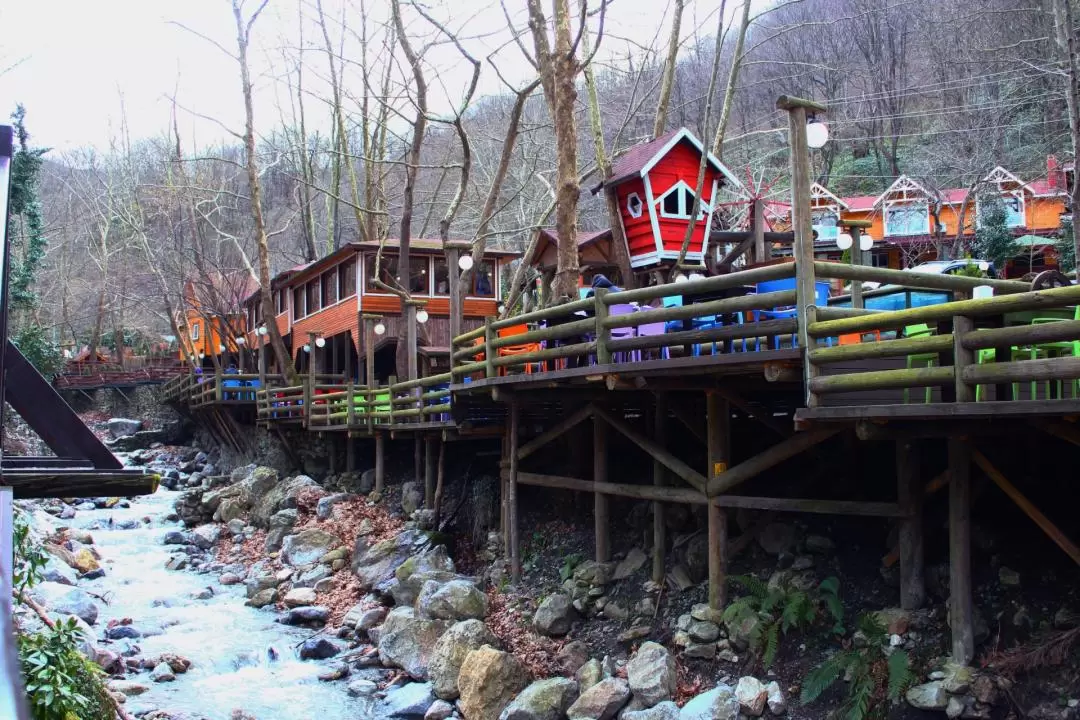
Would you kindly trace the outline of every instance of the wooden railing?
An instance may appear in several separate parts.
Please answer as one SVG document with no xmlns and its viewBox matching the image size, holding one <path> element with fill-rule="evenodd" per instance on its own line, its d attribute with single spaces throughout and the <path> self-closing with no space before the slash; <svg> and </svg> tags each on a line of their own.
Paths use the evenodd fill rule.
<svg viewBox="0 0 1080 720">
<path fill-rule="evenodd" d="M 355 385 L 316 385 L 307 418 L 308 427 L 315 429 L 366 429 L 370 432 L 380 425 L 405 425 L 446 420 L 451 409 L 449 386 L 450 374 L 446 373 L 409 381 L 397 382 L 372 388 Z"/>
</svg>

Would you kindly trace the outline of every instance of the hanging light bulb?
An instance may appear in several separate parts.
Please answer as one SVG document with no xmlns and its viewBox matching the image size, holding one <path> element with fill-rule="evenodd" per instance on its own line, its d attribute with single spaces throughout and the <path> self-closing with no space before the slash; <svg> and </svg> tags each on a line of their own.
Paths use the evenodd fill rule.
<svg viewBox="0 0 1080 720">
<path fill-rule="evenodd" d="M 386 333 L 386 325 L 381 321 L 377 322 L 373 329 L 375 334 L 380 336 Z"/>
<path fill-rule="evenodd" d="M 305 344 L 303 347 L 303 351 L 306 353 L 310 353 L 311 352 L 311 348 L 310 344 Z"/>
<path fill-rule="evenodd" d="M 261 326 L 260 328 L 259 326 L 257 333 L 261 336 L 266 336 L 268 333 L 266 326 Z"/>
<path fill-rule="evenodd" d="M 416 319 L 418 323 L 423 324 L 427 322 L 429 318 L 428 312 L 424 308 L 419 308 L 416 314 Z"/>
<path fill-rule="evenodd" d="M 235 340 L 236 344 L 241 345 L 241 346 L 245 344 L 247 339 L 243 336 L 239 336 L 235 338 Z"/>
<path fill-rule="evenodd" d="M 828 128 L 824 123 L 818 122 L 812 122 L 806 126 L 806 135 L 808 148 L 819 149 L 823 147 L 829 139 L 829 133 Z"/>
<path fill-rule="evenodd" d="M 471 254 L 464 254 L 459 257 L 458 262 L 458 266 L 460 270 L 466 271 L 472 268 L 474 264 L 473 258 Z"/>
<path fill-rule="evenodd" d="M 205 359 L 205 354 L 204 352 L 200 352 L 199 355 L 199 359 L 201 360 Z"/>
<path fill-rule="evenodd" d="M 219 353 L 224 353 L 226 350 L 226 346 L 223 344 L 219 344 Z"/>
<path fill-rule="evenodd" d="M 689 280 L 697 280 L 704 279 L 705 276 L 701 273 L 696 271 L 689 274 Z"/>
<path fill-rule="evenodd" d="M 325 338 L 321 337 L 317 337 L 315 341 L 315 345 L 320 348 L 322 348 L 325 346 L 326 342 Z"/>
<path fill-rule="evenodd" d="M 863 233 L 860 238 L 860 250 L 864 251 L 868 251 L 872 249 L 874 242 L 873 237 L 868 233 Z"/>
<path fill-rule="evenodd" d="M 853 239 L 849 233 L 839 233 L 836 239 L 836 245 L 841 250 L 847 250 L 851 248 L 853 244 Z"/>
<path fill-rule="evenodd" d="M 689 278 L 681 271 L 674 277 L 674 282 L 679 284 L 688 282 Z"/>
</svg>

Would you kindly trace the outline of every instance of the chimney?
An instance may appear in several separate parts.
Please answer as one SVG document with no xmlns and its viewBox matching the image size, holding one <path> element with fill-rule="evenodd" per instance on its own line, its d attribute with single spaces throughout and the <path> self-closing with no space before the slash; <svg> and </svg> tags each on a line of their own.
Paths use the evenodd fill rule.
<svg viewBox="0 0 1080 720">
<path fill-rule="evenodd" d="M 1066 184 L 1064 171 L 1055 155 L 1048 155 L 1046 160 L 1048 184 L 1051 189 L 1064 189 Z"/>
</svg>

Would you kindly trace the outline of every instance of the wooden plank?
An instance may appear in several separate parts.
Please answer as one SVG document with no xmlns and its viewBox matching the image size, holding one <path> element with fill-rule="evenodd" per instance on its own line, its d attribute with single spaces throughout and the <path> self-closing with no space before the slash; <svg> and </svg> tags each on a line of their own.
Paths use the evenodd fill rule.
<svg viewBox="0 0 1080 720">
<path fill-rule="evenodd" d="M 594 491 L 595 558 L 597 562 L 608 562 L 610 558 L 610 526 L 608 497 L 602 492 Z M 594 417 L 592 422 L 593 428 L 593 479 L 594 485 L 606 483 L 608 479 L 607 434 L 607 426 L 600 418 Z"/>
<path fill-rule="evenodd" d="M 727 522 L 726 510 L 714 503 L 709 503 L 707 515 L 708 549 L 708 602 L 711 609 L 722 610 L 726 602 Z M 728 401 L 715 393 L 707 393 L 706 398 L 708 475 L 710 483 L 718 479 L 727 471 L 731 456 L 730 409 Z"/>
<path fill-rule="evenodd" d="M 625 421 L 612 415 L 603 408 L 594 406 L 594 415 L 604 420 L 613 428 L 636 444 L 655 459 L 662 463 L 671 471 L 701 492 L 704 492 L 707 484 L 706 478 L 673 454 L 658 446 L 649 439 L 629 426 Z"/>
<path fill-rule="evenodd" d="M 973 330 L 962 336 L 962 343 L 965 349 L 973 350 L 1003 346 L 1007 347 L 1042 343 L 1071 341 L 1080 339 L 1080 320 L 1064 321 L 1057 322 Z"/>
<path fill-rule="evenodd" d="M 666 528 L 664 504 L 660 501 L 653 501 L 652 508 L 653 534 L 652 563 L 651 577 L 654 582 L 662 583 L 666 574 L 665 564 L 666 554 Z M 668 407 L 667 397 L 666 393 L 656 393 L 653 417 L 653 441 L 660 447 L 664 447 L 666 442 L 667 411 Z M 663 464 L 654 458 L 652 478 L 654 486 L 660 488 L 665 487 L 665 468 Z"/>
<path fill-rule="evenodd" d="M 824 394 L 896 388 L 929 387 L 951 385 L 954 381 L 954 372 L 951 366 L 941 367 L 940 366 L 849 373 L 817 377 L 811 381 L 811 389 L 816 393 Z"/>
<path fill-rule="evenodd" d="M 721 475 L 710 480 L 706 493 L 711 497 L 727 492 L 743 482 L 806 450 L 826 440 L 840 430 L 836 428 L 826 428 L 797 433 L 757 455 L 736 465 Z"/>
<path fill-rule="evenodd" d="M 733 495 L 720 495 L 712 498 L 712 503 L 722 507 L 788 512 L 876 517 L 898 517 L 902 515 L 900 506 L 896 503 L 861 501 L 847 501 L 799 498 L 776 498 Z"/>
<path fill-rule="evenodd" d="M 923 489 L 919 476 L 921 455 L 919 442 L 911 440 L 896 441 L 896 465 L 899 507 L 902 514 L 899 529 L 898 549 L 900 564 L 900 604 L 903 609 L 912 610 L 922 607 L 925 600 L 924 558 L 922 517 Z"/>
<path fill-rule="evenodd" d="M 981 384 L 1022 382 L 1048 380 L 1062 380 L 1080 378 L 1080 357 L 1059 357 L 1055 358 L 1002 362 L 986 363 L 964 367 L 961 372 L 962 380 L 968 384 Z"/>
<path fill-rule="evenodd" d="M 3 485 L 12 488 L 16 499 L 30 499 L 76 497 L 131 497 L 153 494 L 158 489 L 159 475 L 138 470 L 122 469 L 76 469 L 46 468 L 42 469 L 27 469 L 3 470 Z"/>
<path fill-rule="evenodd" d="M 1074 543 L 997 469 L 984 454 L 977 450 L 972 450 L 972 458 L 988 477 L 1030 518 L 1076 563 L 1080 565 L 1080 548 Z"/>
<path fill-rule="evenodd" d="M 954 341 L 952 333 L 945 335 L 931 335 L 908 338 L 857 343 L 857 344 L 812 349 L 809 354 L 810 362 L 820 365 L 843 362 L 902 356 L 920 353 L 936 353 L 952 348 Z"/>
<path fill-rule="evenodd" d="M 593 404 L 587 404 L 528 442 L 521 445 L 517 455 L 518 460 L 523 460 L 551 442 L 564 434 L 585 420 L 592 417 L 594 408 Z"/>
<path fill-rule="evenodd" d="M 947 290 L 971 290 L 976 287 L 988 285 L 1000 293 L 1022 293 L 1030 291 L 1030 283 L 1013 280 L 1002 280 L 990 278 L 972 278 L 959 275 L 949 275 L 929 273 L 918 273 L 907 270 L 898 270 L 861 265 L 857 266 L 841 263 L 822 261 L 815 261 L 815 270 L 817 275 L 824 278 L 871 281 L 914 289 Z"/>
<path fill-rule="evenodd" d="M 743 338 L 771 337 L 795 333 L 797 326 L 795 319 L 780 319 L 734 325 L 726 325 L 708 329 L 668 332 L 661 335 L 650 335 L 612 340 L 608 345 L 612 352 L 624 352 L 634 350 L 691 344 L 699 344 Z"/>
<path fill-rule="evenodd" d="M 971 576 L 971 529 L 970 514 L 971 492 L 970 477 L 971 449 L 965 440 L 951 437 L 948 441 L 948 449 L 950 476 L 949 518 L 950 572 L 949 618 L 952 634 L 952 660 L 958 664 L 968 665 L 974 656 L 974 629 Z"/>
<path fill-rule="evenodd" d="M 795 291 L 784 290 L 769 293 L 753 294 L 672 307 L 661 308 L 611 316 L 602 321 L 603 327 L 610 329 L 638 326 L 642 324 L 692 319 L 697 317 L 787 306 L 794 304 L 796 298 Z M 689 283 L 682 283 L 684 287 Z"/>
<path fill-rule="evenodd" d="M 507 486 L 507 518 L 508 522 L 511 569 L 511 576 L 515 583 L 520 581 L 522 572 L 517 491 L 519 476 L 518 444 L 520 431 L 520 401 L 514 396 L 510 402 L 509 413 L 508 434 L 509 476 Z"/>
<path fill-rule="evenodd" d="M 974 325 L 973 321 L 970 317 L 962 316 L 956 316 L 953 320 L 953 361 L 955 376 L 954 384 L 955 394 L 955 402 L 971 402 L 975 400 L 975 388 L 966 382 L 963 378 L 964 371 L 975 365 L 975 352 L 964 347 L 962 343 L 962 337 L 973 329 Z"/>
<path fill-rule="evenodd" d="M 593 481 L 569 477 L 519 471 L 517 476 L 519 484 L 578 491 L 589 493 L 600 492 L 605 494 L 644 500 L 704 505 L 708 503 L 708 499 L 698 491 L 684 488 L 662 487 L 613 483 L 609 482 L 597 483 Z M 510 471 L 506 471 L 507 477 Z"/>
<path fill-rule="evenodd" d="M 911 420 L 938 420 L 962 418 L 973 419 L 978 418 L 1015 417 L 1064 416 L 1080 415 L 1080 400 L 1062 399 L 1050 400 L 1004 401 L 971 403 L 929 404 L 921 403 L 881 405 L 865 405 L 800 409 L 796 411 L 796 422 L 851 422 L 859 419 L 880 420 L 906 419 Z"/>
<path fill-rule="evenodd" d="M 706 293 L 746 285 L 752 285 L 766 281 L 794 277 L 795 269 L 794 263 L 780 263 L 773 265 L 765 266 L 676 284 L 672 283 L 610 293 L 604 298 L 607 304 L 618 304 L 634 302 L 647 302 L 668 296 L 677 295 Z"/>
</svg>

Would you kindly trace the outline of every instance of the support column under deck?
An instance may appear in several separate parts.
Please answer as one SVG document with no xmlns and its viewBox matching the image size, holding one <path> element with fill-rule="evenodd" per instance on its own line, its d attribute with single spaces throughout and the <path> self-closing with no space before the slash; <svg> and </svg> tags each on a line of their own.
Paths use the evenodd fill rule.
<svg viewBox="0 0 1080 720">
<path fill-rule="evenodd" d="M 655 500 L 652 504 L 653 524 L 652 581 L 662 584 L 665 576 L 665 560 L 666 530 L 664 512 L 664 504 Z M 661 393 L 656 395 L 656 402 L 653 420 L 653 440 L 660 448 L 665 446 L 665 430 L 667 417 L 667 398 L 666 394 Z M 665 468 L 663 464 L 654 458 L 653 463 L 653 486 L 662 487 L 665 483 Z"/>
<path fill-rule="evenodd" d="M 949 503 L 950 580 L 949 619 L 952 635 L 952 657 L 954 662 L 965 665 L 974 658 L 974 632 L 971 577 L 971 533 L 970 514 L 971 492 L 971 449 L 964 438 L 948 438 L 948 453 L 950 476 Z"/>
<path fill-rule="evenodd" d="M 609 513 L 609 497 L 601 492 L 594 492 L 595 555 L 596 562 L 607 562 L 610 558 Z M 593 480 L 597 483 L 606 483 L 608 466 L 607 452 L 608 438 L 608 428 L 605 422 L 599 417 L 593 417 Z"/>
<path fill-rule="evenodd" d="M 510 546 L 511 574 L 512 578 L 515 583 L 521 579 L 520 537 L 518 523 L 517 488 L 518 474 L 518 461 L 519 417 L 520 411 L 518 398 L 513 398 L 510 403 L 508 436 L 509 434 L 509 478 L 507 486 L 507 506 Z"/>
<path fill-rule="evenodd" d="M 922 512 L 924 490 L 920 477 L 920 456 L 918 440 L 908 439 L 896 441 L 896 466 L 898 485 L 898 502 L 902 515 L 899 526 L 898 546 L 900 567 L 900 604 L 903 609 L 910 610 L 921 608 L 925 601 L 924 558 Z"/>
<path fill-rule="evenodd" d="M 385 483 L 385 433 L 381 432 L 375 432 L 375 491 L 381 495 L 384 493 Z"/>
<path fill-rule="evenodd" d="M 708 504 L 708 562 L 709 574 L 708 585 L 709 589 L 708 596 L 710 607 L 715 610 L 721 610 L 726 603 L 727 520 L 726 511 L 713 503 Z M 727 471 L 731 456 L 730 445 L 730 409 L 728 401 L 715 393 L 707 393 L 707 405 L 708 477 L 714 478 Z"/>
<path fill-rule="evenodd" d="M 425 499 L 425 508 L 430 509 L 434 508 L 435 499 L 436 477 L 436 446 L 437 438 L 433 435 L 428 435 L 424 440 L 425 449 L 424 468 L 425 491 L 424 495 Z"/>
</svg>

